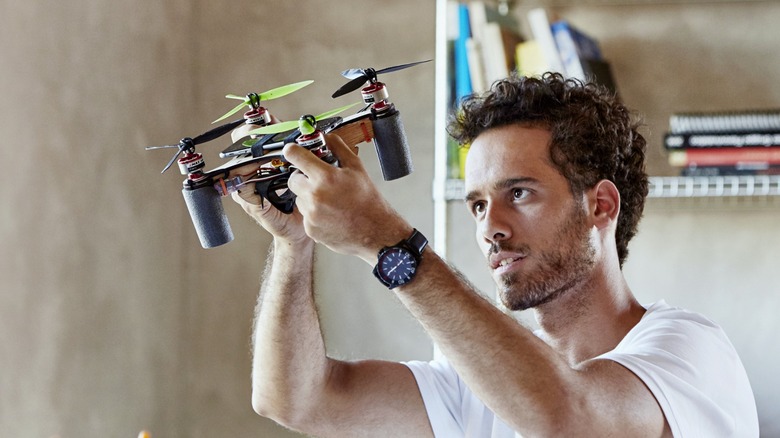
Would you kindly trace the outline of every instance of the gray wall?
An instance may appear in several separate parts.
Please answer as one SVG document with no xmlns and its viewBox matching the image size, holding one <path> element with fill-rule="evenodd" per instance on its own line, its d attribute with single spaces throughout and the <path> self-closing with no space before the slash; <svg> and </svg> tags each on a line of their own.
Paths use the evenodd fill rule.
<svg viewBox="0 0 780 438">
<path fill-rule="evenodd" d="M 159 175 L 168 153 L 143 151 L 143 146 L 171 142 L 206 130 L 210 122 L 231 106 L 223 94 L 259 91 L 298 80 L 315 79 L 315 84 L 270 106 L 283 119 L 323 111 L 350 101 L 328 97 L 343 81 L 337 73 L 346 67 L 379 67 L 434 57 L 434 4 L 409 0 L 202 2 L 33 1 L 0 3 L 0 161 L 5 171 L 0 189 L 0 428 L 2 436 L 127 437 L 149 428 L 155 437 L 284 436 L 293 435 L 252 413 L 249 401 L 249 331 L 257 284 L 270 239 L 230 202 L 225 202 L 237 241 L 213 250 L 200 249 L 179 192 L 182 177 L 175 170 Z M 681 100 L 694 109 L 745 106 L 778 106 L 780 90 L 771 81 L 780 75 L 773 39 L 762 36 L 780 20 L 780 6 L 768 2 L 724 5 L 572 8 L 560 11 L 599 37 L 615 68 L 618 84 L 628 104 L 646 112 L 656 174 L 667 172 L 658 144 L 669 112 L 679 110 Z M 625 271 L 644 303 L 665 296 L 669 302 L 701 310 L 723 323 L 743 356 L 759 400 L 764 436 L 779 436 L 776 370 L 780 359 L 771 339 L 779 330 L 773 314 L 780 292 L 772 264 L 778 258 L 777 207 L 692 207 L 663 204 L 651 204 Z M 319 297 L 329 350 L 340 357 L 429 358 L 429 340 L 393 297 L 375 283 L 366 264 L 319 250 L 318 262 Z M 433 68 L 431 64 L 384 78 L 404 118 L 418 172 L 394 183 L 379 183 L 394 205 L 426 234 L 433 235 L 430 196 L 433 130 Z M 488 292 L 491 288 L 472 243 L 473 228 L 459 204 L 450 207 L 463 232 L 452 235 L 453 260 Z M 363 146 L 361 155 L 377 181 L 381 179 L 373 150 Z M 224 141 L 200 148 L 213 165 Z"/>
<path fill-rule="evenodd" d="M 301 92 L 268 104 L 281 119 L 297 118 L 302 112 L 318 113 L 359 99 L 358 93 L 334 101 L 329 95 L 345 81 L 338 72 L 350 67 L 381 67 L 434 57 L 434 6 L 412 0 L 328 2 L 309 1 L 218 2 L 174 0 L 165 2 L 67 1 L 0 2 L 0 161 L 3 165 L 0 231 L 0 436 L 129 437 L 146 428 L 158 437 L 286 436 L 282 429 L 251 411 L 249 339 L 252 312 L 269 238 L 230 201 L 225 202 L 237 241 L 213 250 L 201 250 L 180 194 L 182 177 L 176 169 L 159 175 L 171 153 L 142 150 L 147 145 L 166 144 L 207 130 L 210 122 L 236 104 L 223 98 L 226 93 L 259 92 L 294 81 L 313 79 L 316 83 Z M 379 356 L 400 359 L 430 355 L 428 339 L 388 292 L 376 285 L 366 264 L 320 252 L 318 275 L 329 348 L 336 354 L 349 357 Z M 405 122 L 418 173 L 382 187 L 410 220 L 431 232 L 430 169 L 432 165 L 433 64 L 384 77 Z M 225 140 L 200 147 L 211 167 L 222 161 L 215 154 L 228 144 Z M 364 146 L 361 153 L 376 180 L 382 179 L 372 146 Z"/>
</svg>

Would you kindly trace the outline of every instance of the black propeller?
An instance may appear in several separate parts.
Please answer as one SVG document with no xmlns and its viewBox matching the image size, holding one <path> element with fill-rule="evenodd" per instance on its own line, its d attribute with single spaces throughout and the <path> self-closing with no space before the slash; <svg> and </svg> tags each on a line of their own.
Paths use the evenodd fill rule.
<svg viewBox="0 0 780 438">
<path fill-rule="evenodd" d="M 332 97 L 335 98 L 359 89 L 368 81 L 376 83 L 378 74 L 388 73 L 408 68 L 423 63 L 432 61 L 430 60 L 416 62 L 388 67 L 380 70 L 376 70 L 372 68 L 362 69 L 352 69 L 346 70 L 341 73 L 346 78 L 351 80 L 345 84 L 335 92 L 333 93 Z"/>
<path fill-rule="evenodd" d="M 178 148 L 178 150 L 162 171 L 161 174 L 168 170 L 177 159 L 182 152 L 189 149 L 194 150 L 195 145 L 205 143 L 220 137 L 236 128 L 244 122 L 243 118 L 230 122 L 220 126 L 219 126 L 193 138 L 185 137 L 176 145 L 154 146 L 144 148 L 150 150 L 166 148 Z"/>
</svg>

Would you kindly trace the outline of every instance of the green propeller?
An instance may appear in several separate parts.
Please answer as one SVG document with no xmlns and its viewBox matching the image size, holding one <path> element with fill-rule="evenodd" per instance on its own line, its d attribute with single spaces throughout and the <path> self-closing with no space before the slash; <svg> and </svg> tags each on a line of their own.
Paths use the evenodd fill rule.
<svg viewBox="0 0 780 438">
<path fill-rule="evenodd" d="M 316 116 L 306 115 L 301 116 L 298 121 L 289 121 L 268 125 L 249 131 L 248 134 L 253 135 L 257 135 L 274 134 L 293 130 L 298 128 L 302 135 L 308 135 L 314 133 L 317 128 L 316 123 L 340 113 L 360 103 L 356 102 L 348 105 L 331 110 Z M 243 144 L 251 144 L 253 140 L 249 140 Z"/>
<path fill-rule="evenodd" d="M 259 102 L 275 99 L 287 95 L 313 83 L 312 79 L 278 87 L 259 94 L 255 93 L 251 93 L 245 96 L 240 96 L 232 94 L 229 94 L 224 97 L 231 99 L 242 100 L 240 104 L 212 123 L 217 123 L 231 116 L 239 111 L 246 106 L 253 108 L 260 107 Z"/>
</svg>

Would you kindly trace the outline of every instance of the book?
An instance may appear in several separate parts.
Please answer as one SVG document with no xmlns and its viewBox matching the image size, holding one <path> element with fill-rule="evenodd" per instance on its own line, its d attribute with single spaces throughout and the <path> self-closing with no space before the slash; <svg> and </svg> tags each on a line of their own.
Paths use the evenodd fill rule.
<svg viewBox="0 0 780 438">
<path fill-rule="evenodd" d="M 588 61 L 604 61 L 597 41 L 569 22 L 565 20 L 558 20 L 550 25 L 551 29 L 561 60 L 566 76 L 575 78 L 585 82 L 589 82 L 592 75 L 590 68 L 587 64 Z"/>
<path fill-rule="evenodd" d="M 604 86 L 617 95 L 617 88 L 610 64 L 603 56 L 597 40 L 589 35 L 566 20 L 559 20 L 551 24 L 551 28 L 563 66 L 564 73 L 567 77 L 574 78 L 586 83 L 593 82 Z"/>
<path fill-rule="evenodd" d="M 780 148 L 766 147 L 745 147 L 741 148 L 700 148 L 673 150 L 668 152 L 668 160 L 670 165 L 674 167 L 709 166 L 732 166 L 739 165 L 743 166 L 750 165 L 776 165 L 780 164 Z"/>
<path fill-rule="evenodd" d="M 473 37 L 466 40 L 466 49 L 472 92 L 479 94 L 487 90 L 487 82 L 485 78 L 485 67 L 483 61 L 482 45 Z"/>
<path fill-rule="evenodd" d="M 771 165 L 765 164 L 742 164 L 730 166 L 688 166 L 681 169 L 680 175 L 687 177 L 708 177 L 731 176 L 737 176 L 748 175 L 752 176 L 767 175 L 780 175 L 780 165 Z"/>
<path fill-rule="evenodd" d="M 446 84 L 447 108 L 451 108 L 455 107 L 456 101 L 456 89 L 455 60 L 456 44 L 459 34 L 459 2 L 456 0 L 446 0 L 446 12 L 444 16 L 446 21 L 445 30 L 446 51 L 445 51 L 447 70 Z"/>
<path fill-rule="evenodd" d="M 474 58 L 476 65 L 472 67 L 472 71 L 481 68 L 485 89 L 490 87 L 494 81 L 507 77 L 515 68 L 515 61 L 516 45 L 524 40 L 519 31 L 519 26 L 516 20 L 512 15 L 502 14 L 495 8 L 487 5 L 482 1 L 469 1 L 468 6 L 473 41 L 474 52 L 478 52 L 481 56 L 481 60 Z M 472 80 L 476 92 L 478 88 L 476 81 Z"/>
<path fill-rule="evenodd" d="M 471 37 L 468 6 L 462 3 L 458 3 L 458 34 L 455 43 L 454 51 L 455 90 L 455 102 L 458 103 L 464 97 L 472 94 L 473 90 L 471 80 L 468 56 L 467 42 Z"/>
<path fill-rule="evenodd" d="M 520 43 L 516 47 L 516 69 L 518 74 L 522 76 L 533 77 L 538 77 L 550 69 L 536 40 L 531 39 Z"/>
<path fill-rule="evenodd" d="M 592 82 L 598 84 L 603 85 L 613 93 L 617 95 L 618 91 L 617 86 L 612 71 L 610 63 L 605 60 L 591 60 L 587 59 L 583 61 L 585 70 L 585 74 L 588 82 Z"/>
<path fill-rule="evenodd" d="M 446 102 L 447 112 L 458 106 L 459 100 L 458 92 L 463 93 L 463 88 L 458 91 L 459 87 L 464 87 L 464 83 L 458 83 L 458 64 L 462 68 L 467 65 L 463 58 L 465 43 L 467 39 L 458 39 L 461 35 L 461 2 L 454 0 L 447 0 L 444 18 L 446 22 L 444 35 L 446 42 L 446 82 L 444 86 L 446 90 Z M 456 178 L 459 173 L 459 166 L 457 150 L 457 143 L 448 135 L 443 135 L 447 139 L 446 152 L 446 173 L 448 178 Z"/>
<path fill-rule="evenodd" d="M 486 85 L 489 86 L 496 81 L 507 77 L 516 67 L 515 57 L 517 44 L 523 41 L 523 38 L 513 30 L 502 26 L 498 23 L 493 22 L 485 24 L 482 43 L 485 78 Z"/>
<path fill-rule="evenodd" d="M 547 70 L 565 74 L 565 70 L 552 32 L 550 21 L 547 12 L 544 8 L 533 8 L 527 12 L 527 18 L 531 33 L 536 41 L 548 67 Z"/>
<path fill-rule="evenodd" d="M 487 23 L 497 23 L 502 27 L 513 31 L 519 33 L 520 26 L 514 15 L 501 13 L 497 8 L 487 5 L 484 1 L 478 0 L 473 0 L 468 2 L 469 13 L 472 35 L 476 38 L 481 41 L 484 28 Z"/>
<path fill-rule="evenodd" d="M 780 147 L 780 131 L 772 132 L 762 132 L 717 132 L 676 134 L 672 133 L 665 134 L 664 139 L 664 148 L 671 150 L 686 149 L 709 148 L 743 148 L 766 147 Z"/>
<path fill-rule="evenodd" d="M 700 133 L 740 133 L 780 131 L 780 109 L 757 109 L 753 110 L 716 111 L 706 112 L 681 112 L 670 115 L 669 128 L 671 134 Z"/>
</svg>

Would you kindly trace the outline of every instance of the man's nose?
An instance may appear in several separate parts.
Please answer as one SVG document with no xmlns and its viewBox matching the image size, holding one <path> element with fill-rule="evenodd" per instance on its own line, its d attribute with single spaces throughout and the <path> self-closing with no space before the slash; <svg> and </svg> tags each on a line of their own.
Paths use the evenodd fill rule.
<svg viewBox="0 0 780 438">
<path fill-rule="evenodd" d="M 482 237 L 487 243 L 491 244 L 494 242 L 505 240 L 511 238 L 512 232 L 510 224 L 508 212 L 500 206 L 495 204 L 491 204 L 487 208 L 480 225 Z"/>
</svg>

